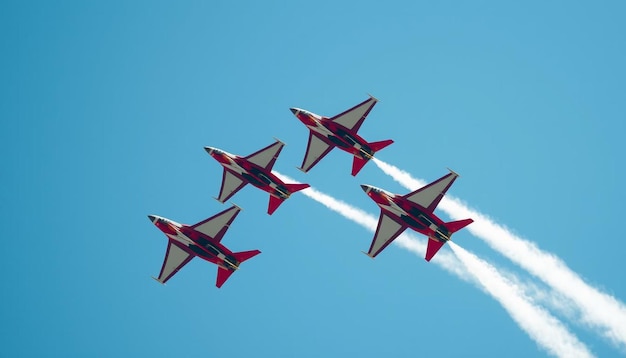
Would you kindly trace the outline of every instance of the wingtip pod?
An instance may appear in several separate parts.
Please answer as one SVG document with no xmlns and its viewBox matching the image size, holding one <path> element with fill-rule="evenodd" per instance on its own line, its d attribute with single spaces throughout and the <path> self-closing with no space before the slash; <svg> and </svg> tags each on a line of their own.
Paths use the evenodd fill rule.
<svg viewBox="0 0 626 358">
<path fill-rule="evenodd" d="M 371 94 L 369 93 L 366 94 L 369 96 L 369 97 L 377 102 L 379 101 L 378 98 L 377 98 Z"/>
<path fill-rule="evenodd" d="M 164 286 L 166 285 L 165 283 L 161 281 L 157 278 L 153 276 L 150 277 L 159 283 Z"/>
<path fill-rule="evenodd" d="M 447 168 L 448 170 L 457 177 L 460 177 L 460 175 L 456 172 L 450 168 L 448 166 Z"/>
<path fill-rule="evenodd" d="M 274 140 L 279 143 L 283 145 L 283 146 L 286 145 L 284 142 L 279 139 L 275 137 L 273 137 Z"/>
</svg>

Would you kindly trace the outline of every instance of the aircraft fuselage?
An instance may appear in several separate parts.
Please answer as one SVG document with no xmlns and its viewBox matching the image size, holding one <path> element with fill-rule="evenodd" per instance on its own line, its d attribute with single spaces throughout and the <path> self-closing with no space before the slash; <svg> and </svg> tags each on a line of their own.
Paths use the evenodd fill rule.
<svg viewBox="0 0 626 358">
<path fill-rule="evenodd" d="M 408 200 L 401 196 L 389 193 L 374 187 L 362 185 L 362 187 L 369 197 L 388 215 L 396 221 L 407 225 L 412 229 L 422 234 L 442 242 L 446 242 L 450 240 L 451 234 L 445 226 L 443 221 L 435 215 L 419 205 Z"/>
<path fill-rule="evenodd" d="M 365 159 L 371 159 L 375 153 L 370 147 L 367 141 L 352 131 L 328 118 L 300 109 L 294 109 L 296 117 L 309 129 L 320 137 L 324 138 L 339 148 L 356 156 L 359 156 Z"/>
<path fill-rule="evenodd" d="M 162 217 L 153 216 L 153 223 L 169 238 L 185 246 L 197 256 L 205 260 L 215 264 L 225 269 L 233 271 L 238 269 L 240 263 L 235 259 L 233 253 L 220 243 L 186 225 L 183 225 Z"/>
<path fill-rule="evenodd" d="M 215 159 L 226 169 L 241 179 L 278 198 L 285 199 L 289 198 L 291 194 L 283 181 L 269 171 L 249 161 L 243 157 L 227 153 L 217 149 L 212 149 L 210 155 Z"/>
</svg>

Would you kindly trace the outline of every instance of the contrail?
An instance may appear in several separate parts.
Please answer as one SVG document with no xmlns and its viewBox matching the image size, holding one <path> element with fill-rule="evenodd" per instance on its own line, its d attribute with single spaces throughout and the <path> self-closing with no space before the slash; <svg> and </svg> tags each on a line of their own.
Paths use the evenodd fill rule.
<svg viewBox="0 0 626 358">
<path fill-rule="evenodd" d="M 466 228 L 474 235 L 484 240 L 490 247 L 499 252 L 538 278 L 575 304 L 580 313 L 580 320 L 590 327 L 597 330 L 619 348 L 626 348 L 626 306 L 616 298 L 597 289 L 584 282 L 582 278 L 574 272 L 562 261 L 554 255 L 543 251 L 534 244 L 515 235 L 502 226 L 495 223 L 483 214 L 469 208 L 458 199 L 451 197 L 445 197 L 441 202 L 439 207 L 454 219 L 469 217 L 474 218 L 474 223 Z M 375 158 L 373 160 L 380 169 L 409 190 L 415 190 L 424 185 L 423 181 L 415 179 L 408 173 Z"/>
<path fill-rule="evenodd" d="M 483 289 L 498 300 L 517 324 L 530 335 L 540 345 L 544 347 L 551 353 L 557 356 L 570 357 L 588 357 L 592 355 L 583 344 L 573 337 L 563 324 L 545 310 L 533 304 L 517 286 L 498 273 L 495 267 L 450 241 L 450 247 L 470 272 L 480 281 Z M 536 324 L 535 320 L 541 320 L 542 324 Z"/>
<path fill-rule="evenodd" d="M 494 267 L 459 247 L 455 245 L 454 250 L 461 262 L 451 255 L 445 252 L 438 253 L 437 260 L 432 261 L 464 280 L 474 282 L 503 306 L 513 319 L 537 344 L 548 352 L 559 357 L 594 357 L 584 344 L 577 339 L 560 321 L 541 308 L 533 304 L 514 284 L 498 273 Z M 302 191 L 304 195 L 318 202 L 333 211 L 373 232 L 376 228 L 378 220 L 373 216 L 361 210 L 310 187 Z M 416 240 L 405 233 L 399 236 L 394 243 L 412 252 L 422 258 L 425 253 L 425 244 Z M 284 181 L 295 182 L 295 180 L 274 171 Z"/>
</svg>

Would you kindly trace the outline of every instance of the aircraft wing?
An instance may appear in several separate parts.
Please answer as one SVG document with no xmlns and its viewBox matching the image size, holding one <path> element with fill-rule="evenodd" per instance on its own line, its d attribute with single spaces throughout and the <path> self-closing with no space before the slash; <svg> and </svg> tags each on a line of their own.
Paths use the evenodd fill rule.
<svg viewBox="0 0 626 358">
<path fill-rule="evenodd" d="M 399 223 L 392 218 L 381 211 L 377 227 L 374 238 L 367 254 L 369 256 L 373 258 L 375 257 L 407 228 L 407 226 Z"/>
<path fill-rule="evenodd" d="M 371 110 L 377 102 L 377 98 L 371 97 L 363 102 L 335 116 L 330 119 L 353 131 L 357 132 L 365 119 Z"/>
<path fill-rule="evenodd" d="M 170 239 L 168 245 L 163 264 L 159 276 L 154 279 L 163 284 L 164 284 L 180 270 L 185 265 L 196 255 L 187 250 L 182 244 Z"/>
<path fill-rule="evenodd" d="M 309 137 L 307 148 L 304 159 L 302 165 L 299 169 L 305 172 L 307 172 L 321 160 L 325 156 L 334 148 L 334 145 L 328 143 L 321 138 L 316 135 L 311 131 Z"/>
<path fill-rule="evenodd" d="M 240 177 L 225 169 L 223 175 L 222 183 L 219 196 L 218 196 L 217 200 L 223 203 L 226 201 L 247 184 L 247 182 L 240 178 Z"/>
<path fill-rule="evenodd" d="M 221 240 L 231 224 L 242 209 L 234 205 L 233 206 L 211 217 L 190 227 L 212 238 L 218 242 Z"/>
<path fill-rule="evenodd" d="M 428 210 L 429 212 L 433 212 L 449 188 L 458 176 L 458 174 L 452 172 L 419 189 L 404 196 L 408 200 L 417 204 Z"/>
<path fill-rule="evenodd" d="M 271 171 L 271 170 L 283 147 L 285 144 L 277 140 L 276 142 L 246 157 L 247 160 L 268 170 Z"/>
</svg>

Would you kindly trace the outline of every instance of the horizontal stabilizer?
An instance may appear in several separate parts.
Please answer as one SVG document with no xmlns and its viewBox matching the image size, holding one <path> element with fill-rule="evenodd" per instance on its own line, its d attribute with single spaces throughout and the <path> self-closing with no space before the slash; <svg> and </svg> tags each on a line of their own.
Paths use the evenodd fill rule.
<svg viewBox="0 0 626 358">
<path fill-rule="evenodd" d="M 221 288 L 221 287 L 228 279 L 234 272 L 234 270 L 230 270 L 222 268 L 223 267 L 218 267 L 217 279 L 216 283 L 216 287 Z"/>
<path fill-rule="evenodd" d="M 445 242 L 441 241 L 431 238 L 428 239 L 428 240 L 426 256 L 425 257 L 426 261 L 430 261 L 433 257 L 440 249 L 444 244 Z"/>
<path fill-rule="evenodd" d="M 473 219 L 466 219 L 462 220 L 445 223 L 445 226 L 451 234 L 460 230 L 473 222 Z"/>
<path fill-rule="evenodd" d="M 368 144 L 372 150 L 372 151 L 377 152 L 390 145 L 394 143 L 394 141 L 392 140 L 382 140 L 384 141 L 373 142 Z"/>
<path fill-rule="evenodd" d="M 288 190 L 290 194 L 291 194 L 296 192 L 307 188 L 311 186 L 308 184 L 285 184 L 286 189 Z"/>
<path fill-rule="evenodd" d="M 252 251 L 248 251 L 238 252 L 233 254 L 236 260 L 240 263 L 241 263 L 261 253 L 261 251 L 257 250 L 250 250 Z"/>
<path fill-rule="evenodd" d="M 285 199 L 279 198 L 272 195 L 270 195 L 270 197 L 268 209 L 268 214 L 271 215 L 272 215 L 279 206 L 283 203 Z"/>
<path fill-rule="evenodd" d="M 364 166 L 369 160 L 370 159 L 366 159 L 359 156 L 354 156 L 353 162 L 351 175 L 355 177 L 358 173 Z"/>
</svg>

